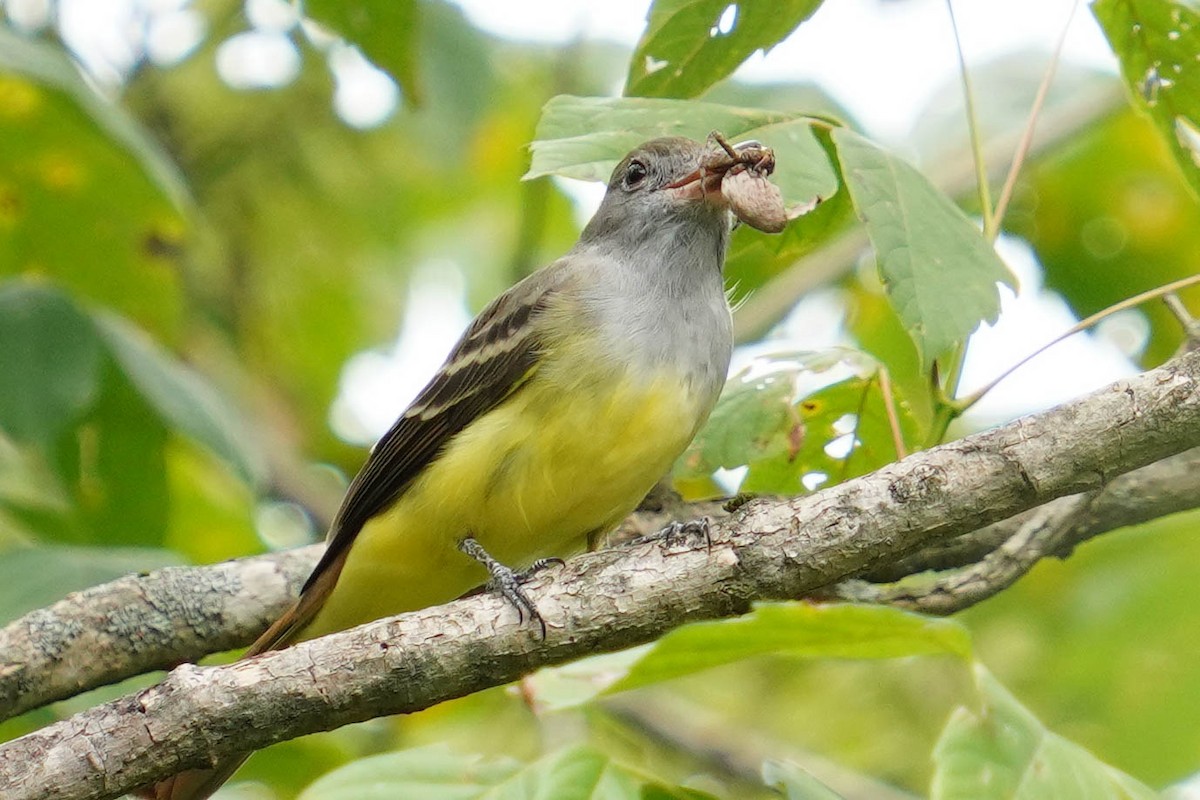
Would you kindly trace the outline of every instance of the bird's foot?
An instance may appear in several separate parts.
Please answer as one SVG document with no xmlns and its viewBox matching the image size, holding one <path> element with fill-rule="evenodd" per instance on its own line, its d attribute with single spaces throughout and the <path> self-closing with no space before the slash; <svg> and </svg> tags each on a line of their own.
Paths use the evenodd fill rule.
<svg viewBox="0 0 1200 800">
<path fill-rule="evenodd" d="M 459 550 L 474 559 L 487 569 L 491 577 L 488 587 L 497 592 L 516 608 L 520 622 L 524 624 L 526 617 L 539 625 L 542 638 L 545 639 L 547 631 L 546 625 L 535 605 L 522 586 L 538 572 L 550 565 L 556 564 L 561 565 L 565 563 L 562 559 L 554 558 L 539 559 L 523 571 L 516 571 L 499 562 L 486 552 L 476 539 L 468 536 L 459 542 Z"/>
</svg>

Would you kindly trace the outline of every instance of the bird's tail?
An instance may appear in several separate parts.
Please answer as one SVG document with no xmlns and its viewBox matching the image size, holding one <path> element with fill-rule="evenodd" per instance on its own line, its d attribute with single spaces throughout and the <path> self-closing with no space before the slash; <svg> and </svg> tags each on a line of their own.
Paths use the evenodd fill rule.
<svg viewBox="0 0 1200 800">
<path fill-rule="evenodd" d="M 188 770 L 177 774 L 138 791 L 136 796 L 150 800 L 202 800 L 209 797 L 221 787 L 252 754 L 247 753 L 222 761 L 211 768 L 199 770 Z"/>
</svg>

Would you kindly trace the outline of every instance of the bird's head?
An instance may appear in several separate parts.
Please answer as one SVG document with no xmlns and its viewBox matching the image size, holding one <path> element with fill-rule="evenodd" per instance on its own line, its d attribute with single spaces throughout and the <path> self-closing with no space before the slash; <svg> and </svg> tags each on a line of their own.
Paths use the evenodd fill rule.
<svg viewBox="0 0 1200 800">
<path fill-rule="evenodd" d="M 715 147 L 681 137 L 664 137 L 647 141 L 629 153 L 613 171 L 601 206 L 583 233 L 586 239 L 618 234 L 638 239 L 641 235 L 652 235 L 657 228 L 674 223 L 697 224 L 706 227 L 725 229 L 729 226 L 728 203 L 721 190 L 723 177 L 730 168 L 740 163 L 741 154 L 751 149 L 761 152 L 763 148 L 754 141 L 731 147 L 734 156 Z"/>
</svg>

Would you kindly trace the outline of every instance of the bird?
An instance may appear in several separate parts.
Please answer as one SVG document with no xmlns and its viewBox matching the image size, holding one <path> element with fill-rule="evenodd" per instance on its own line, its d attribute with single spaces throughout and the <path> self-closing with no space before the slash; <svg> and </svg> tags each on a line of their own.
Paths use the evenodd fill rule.
<svg viewBox="0 0 1200 800">
<path fill-rule="evenodd" d="M 667 472 L 707 419 L 725 382 L 732 351 L 732 320 L 722 271 L 734 218 L 720 184 L 743 154 L 761 154 L 757 141 L 731 147 L 721 139 L 725 156 L 704 143 L 681 137 L 662 137 L 638 145 L 614 168 L 598 210 L 568 253 L 525 278 L 487 305 L 469 326 L 440 369 L 374 447 L 350 485 L 331 526 L 326 549 L 295 602 L 246 652 L 248 657 L 387 616 L 448 602 L 490 581 L 522 612 L 541 620 L 522 588 L 522 568 L 582 549 L 618 525 Z M 201 800 L 212 795 L 248 755 L 167 778 L 142 793 L 157 800 Z"/>
</svg>

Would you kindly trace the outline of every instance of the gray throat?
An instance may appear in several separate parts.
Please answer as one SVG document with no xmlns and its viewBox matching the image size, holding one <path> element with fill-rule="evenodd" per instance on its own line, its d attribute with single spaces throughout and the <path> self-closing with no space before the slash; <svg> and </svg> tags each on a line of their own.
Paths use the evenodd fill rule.
<svg viewBox="0 0 1200 800">
<path fill-rule="evenodd" d="M 711 408 L 726 380 L 732 345 L 732 322 L 724 287 L 723 266 L 729 234 L 728 216 L 715 208 L 711 217 L 674 218 L 665 224 L 637 231 L 648 235 L 625 237 L 604 236 L 582 240 L 577 248 L 579 254 L 601 262 L 607 278 L 593 285 L 588 306 L 598 311 L 595 322 L 613 352 L 634 369 L 643 368 L 649 375 L 671 367 L 684 375 L 697 399 Z"/>
</svg>

